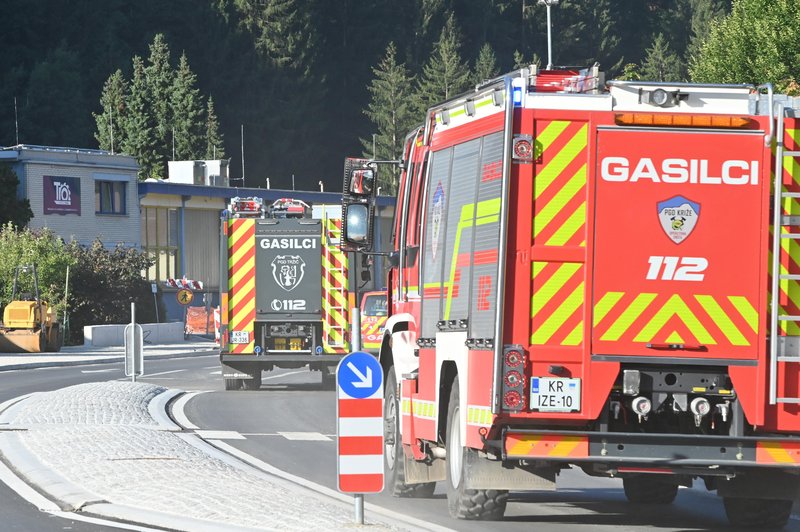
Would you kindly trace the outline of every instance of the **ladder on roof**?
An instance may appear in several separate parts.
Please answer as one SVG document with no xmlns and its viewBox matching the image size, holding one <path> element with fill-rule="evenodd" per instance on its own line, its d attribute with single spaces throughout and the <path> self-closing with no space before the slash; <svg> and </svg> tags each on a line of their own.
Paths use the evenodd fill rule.
<svg viewBox="0 0 800 532">
<path fill-rule="evenodd" d="M 787 182 L 785 174 L 785 161 L 794 159 L 790 170 L 800 174 L 800 151 L 785 150 L 786 132 L 784 122 L 788 110 L 784 105 L 779 103 L 770 112 L 776 111 L 776 122 L 775 179 L 773 185 L 773 229 L 772 240 L 773 258 L 771 268 L 772 279 L 771 286 L 771 296 L 769 392 L 769 404 L 785 403 L 800 404 L 800 396 L 778 396 L 779 363 L 788 364 L 800 364 L 800 336 L 795 334 L 800 331 L 800 315 L 790 315 L 781 303 L 781 287 L 786 287 L 787 295 L 790 283 L 800 283 L 800 272 L 791 271 L 790 248 L 800 243 L 800 210 L 793 205 L 800 205 L 800 175 L 793 176 L 791 181 Z"/>
<path fill-rule="evenodd" d="M 348 326 L 347 291 L 347 255 L 338 250 L 341 239 L 341 233 L 340 220 L 329 218 L 326 213 L 324 218 L 323 227 L 325 242 L 323 258 L 327 263 L 323 267 L 325 277 L 323 280 L 324 296 L 328 304 L 323 332 L 323 343 L 336 351 L 346 351 L 348 347 L 346 334 Z"/>
</svg>

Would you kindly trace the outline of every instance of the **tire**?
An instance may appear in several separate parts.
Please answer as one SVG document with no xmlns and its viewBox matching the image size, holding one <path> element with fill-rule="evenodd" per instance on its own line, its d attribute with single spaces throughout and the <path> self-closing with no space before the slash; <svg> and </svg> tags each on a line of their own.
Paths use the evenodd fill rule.
<svg viewBox="0 0 800 532">
<path fill-rule="evenodd" d="M 629 502 L 636 503 L 663 504 L 669 504 L 673 502 L 677 495 L 678 489 L 678 485 L 666 478 L 656 475 L 650 475 L 643 474 L 623 478 L 623 484 L 625 495 Z"/>
<path fill-rule="evenodd" d="M 401 416 L 400 403 L 397 393 L 397 386 L 395 370 L 392 366 L 387 373 L 384 392 L 384 469 L 385 487 L 394 497 L 410 497 L 423 498 L 432 497 L 437 482 L 430 482 L 410 484 L 405 484 L 405 475 L 403 457 L 402 441 L 400 431 Z"/>
<path fill-rule="evenodd" d="M 757 499 L 724 497 L 723 501 L 728 520 L 733 527 L 754 528 L 761 530 L 776 529 L 784 528 L 790 518 L 793 501 L 788 500 Z"/>
<path fill-rule="evenodd" d="M 224 378 L 224 388 L 226 391 L 239 390 L 242 386 L 242 379 L 234 378 Z"/>
<path fill-rule="evenodd" d="M 260 368 L 255 368 L 251 374 L 252 379 L 242 379 L 242 383 L 245 390 L 256 390 L 260 389 L 262 382 L 262 373 Z"/>
<path fill-rule="evenodd" d="M 464 488 L 465 465 L 468 454 L 477 452 L 462 445 L 460 434 L 460 421 L 459 390 L 458 377 L 456 376 L 451 389 L 448 409 L 446 434 L 447 456 L 447 496 L 449 513 L 453 518 L 473 520 L 498 520 L 502 519 L 506 507 L 508 496 L 508 490 L 488 490 L 468 489 Z"/>
</svg>

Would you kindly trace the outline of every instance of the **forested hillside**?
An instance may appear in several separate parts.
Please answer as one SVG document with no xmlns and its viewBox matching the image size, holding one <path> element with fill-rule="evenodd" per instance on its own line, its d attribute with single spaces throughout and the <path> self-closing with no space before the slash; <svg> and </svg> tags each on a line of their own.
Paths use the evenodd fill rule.
<svg viewBox="0 0 800 532">
<path fill-rule="evenodd" d="M 403 103 L 401 129 L 420 120 L 420 110 L 443 95 L 443 91 L 461 91 L 483 77 L 547 58 L 546 8 L 533 0 L 85 0 L 67 2 L 52 0 L 5 0 L 0 41 L 3 57 L 0 91 L 0 146 L 19 143 L 96 148 L 100 145 L 96 115 L 102 115 L 101 91 L 117 69 L 126 83 L 134 83 L 136 57 L 146 66 L 156 35 L 163 34 L 173 72 L 184 70 L 202 104 L 197 112 L 205 113 L 211 97 L 233 177 L 240 177 L 243 130 L 246 186 L 265 186 L 268 177 L 273 188 L 291 188 L 293 173 L 298 188 L 315 188 L 321 179 L 328 190 L 338 189 L 343 157 L 372 151 L 373 133 L 379 133 L 378 150 L 388 156 L 385 102 L 400 97 Z M 698 55 L 702 41 L 731 9 L 730 0 L 563 0 L 552 8 L 554 64 L 583 66 L 598 62 L 610 77 L 619 76 L 686 80 L 692 75 L 690 57 Z M 167 153 L 186 136 L 172 124 L 161 124 Z M 714 77 L 706 70 L 694 68 L 702 75 Z M 794 5 L 786 0 L 776 0 L 775 4 Z"/>
</svg>

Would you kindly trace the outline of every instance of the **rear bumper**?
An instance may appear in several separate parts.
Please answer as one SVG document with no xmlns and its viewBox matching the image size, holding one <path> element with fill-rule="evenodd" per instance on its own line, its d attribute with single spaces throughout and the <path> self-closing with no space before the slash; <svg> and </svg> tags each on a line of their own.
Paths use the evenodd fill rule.
<svg viewBox="0 0 800 532">
<path fill-rule="evenodd" d="M 486 442 L 493 447 L 500 446 L 503 460 L 543 460 L 574 463 L 601 463 L 621 471 L 628 467 L 640 467 L 671 469 L 700 468 L 709 470 L 734 469 L 749 467 L 775 467 L 800 471 L 800 438 L 774 437 L 738 437 L 670 434 L 654 434 L 531 430 L 506 427 L 501 432 L 501 441 Z"/>
</svg>

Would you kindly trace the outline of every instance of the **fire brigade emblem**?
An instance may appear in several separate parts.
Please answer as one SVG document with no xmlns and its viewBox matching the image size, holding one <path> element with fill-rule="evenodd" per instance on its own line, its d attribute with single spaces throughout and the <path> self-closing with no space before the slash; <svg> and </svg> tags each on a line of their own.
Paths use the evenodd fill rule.
<svg viewBox="0 0 800 532">
<path fill-rule="evenodd" d="M 671 240 L 677 244 L 682 243 L 693 231 L 699 219 L 701 205 L 682 196 L 676 196 L 657 204 L 658 216 L 662 229 Z"/>
<path fill-rule="evenodd" d="M 431 242 L 432 260 L 436 259 L 441 226 L 444 216 L 444 212 L 445 194 L 441 182 L 439 182 L 433 196 L 432 213 L 431 221 L 432 229 L 432 238 Z"/>
<path fill-rule="evenodd" d="M 286 291 L 291 291 L 299 285 L 304 275 L 305 269 L 305 263 L 300 256 L 292 255 L 277 255 L 271 264 L 273 277 L 278 285 Z"/>
</svg>

